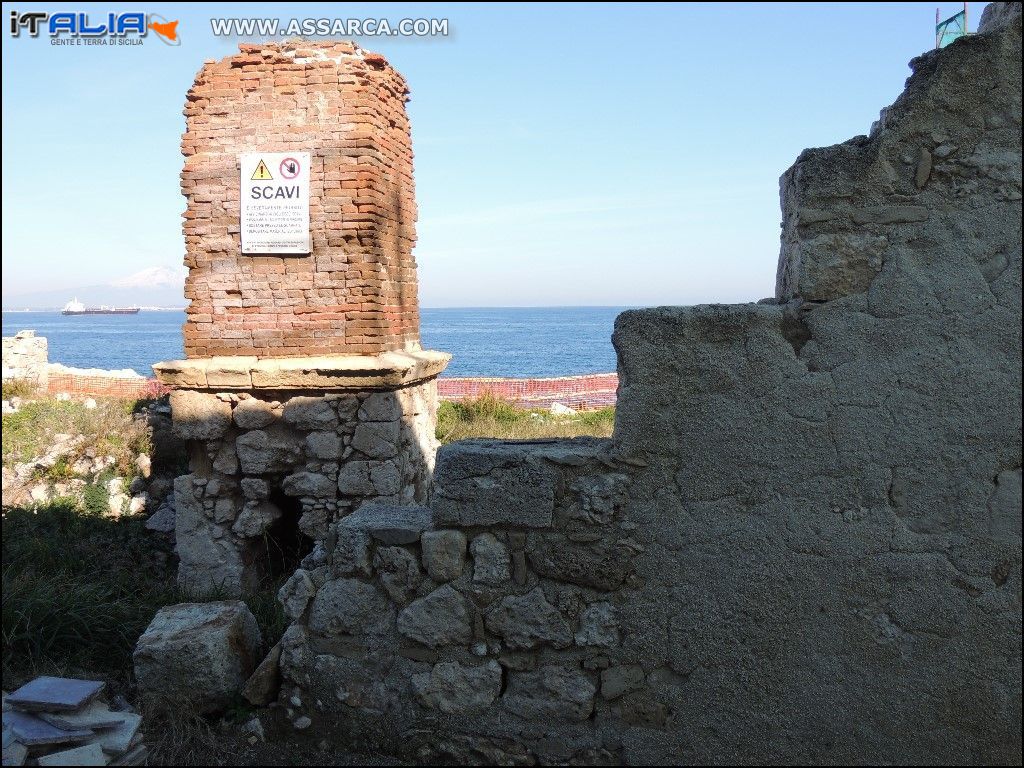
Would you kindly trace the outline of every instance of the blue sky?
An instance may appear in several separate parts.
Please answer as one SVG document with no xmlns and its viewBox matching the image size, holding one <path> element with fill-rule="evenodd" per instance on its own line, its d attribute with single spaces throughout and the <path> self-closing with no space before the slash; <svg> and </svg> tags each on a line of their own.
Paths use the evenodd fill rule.
<svg viewBox="0 0 1024 768">
<path fill-rule="evenodd" d="M 184 249 L 179 216 L 185 205 L 178 188 L 183 98 L 203 60 L 232 55 L 239 40 L 212 36 L 210 16 L 449 18 L 448 38 L 359 40 L 364 47 L 383 53 L 409 81 L 421 236 L 416 250 L 423 306 L 653 305 L 756 300 L 773 293 L 779 229 L 778 178 L 804 147 L 833 144 L 867 131 L 881 108 L 896 99 L 909 72 L 907 61 L 932 47 L 935 3 L 606 5 L 338 4 L 146 4 L 136 9 L 180 20 L 181 47 L 169 47 L 152 38 L 134 48 L 57 48 L 43 38 L 9 37 L 8 11 L 137 10 L 127 5 L 3 3 L 3 293 L 5 301 L 22 293 L 115 281 L 149 267 L 180 267 Z M 975 29 L 984 3 L 971 4 L 971 30 Z M 943 18 L 962 6 L 940 2 Z"/>
</svg>

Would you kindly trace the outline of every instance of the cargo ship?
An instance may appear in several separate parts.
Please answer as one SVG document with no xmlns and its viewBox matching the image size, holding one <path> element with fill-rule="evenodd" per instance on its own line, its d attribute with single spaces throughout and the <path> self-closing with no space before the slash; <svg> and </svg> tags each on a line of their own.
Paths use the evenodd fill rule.
<svg viewBox="0 0 1024 768">
<path fill-rule="evenodd" d="M 123 308 L 103 306 L 99 307 L 87 307 L 75 298 L 64 306 L 61 312 L 62 315 L 132 315 L 137 314 L 141 309 L 137 307 L 131 307 Z"/>
</svg>

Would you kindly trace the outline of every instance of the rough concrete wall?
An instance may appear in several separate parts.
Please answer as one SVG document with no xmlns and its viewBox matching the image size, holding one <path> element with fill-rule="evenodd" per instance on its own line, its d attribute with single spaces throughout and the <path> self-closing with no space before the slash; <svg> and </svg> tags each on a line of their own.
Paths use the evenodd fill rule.
<svg viewBox="0 0 1024 768">
<path fill-rule="evenodd" d="M 48 385 L 48 347 L 46 337 L 36 337 L 34 330 L 19 331 L 14 337 L 2 337 L 2 376 L 3 380 L 14 379 L 30 382 L 45 392 Z"/>
<path fill-rule="evenodd" d="M 345 353 L 370 354 L 418 347 L 419 339 L 416 269 L 412 254 L 416 214 L 413 187 L 411 138 L 404 104 L 409 94 L 404 80 L 382 57 L 345 42 L 241 44 L 241 54 L 204 64 L 187 96 L 182 151 L 186 159 L 180 182 L 188 203 L 184 225 L 189 272 L 184 295 L 191 300 L 184 330 L 187 357 L 223 355 L 300 356 Z M 240 253 L 238 154 L 259 151 L 311 151 L 310 220 L 312 250 L 309 256 L 250 256 Z"/>
<path fill-rule="evenodd" d="M 1019 763 L 1021 759 L 1021 9 L 995 5 L 987 11 L 981 34 L 917 59 L 907 92 L 868 137 L 804 154 L 783 178 L 784 228 L 778 299 L 750 305 L 651 309 L 621 314 L 613 337 L 620 359 L 619 409 L 613 441 L 467 442 L 439 452 L 430 509 L 367 506 L 335 524 L 329 543 L 281 593 L 294 624 L 282 639 L 283 703 L 327 734 L 343 731 L 426 759 L 490 764 L 869 763 Z"/>
<path fill-rule="evenodd" d="M 708 761 L 1020 763 L 1021 751 L 1021 25 L 1018 5 L 988 11 L 982 33 L 916 59 L 906 91 L 868 137 L 804 153 L 782 179 L 784 221 L 778 305 L 712 306 L 624 312 L 614 330 L 621 380 L 615 440 L 648 450 L 650 466 L 635 478 L 630 513 L 645 549 L 635 564 L 645 583 L 623 609 L 626 643 L 647 667 L 671 673 L 658 694 L 673 713 L 672 730 L 636 734 L 632 754 L 654 759 Z M 992 12 L 1001 14 L 1002 29 L 993 30 Z"/>
</svg>

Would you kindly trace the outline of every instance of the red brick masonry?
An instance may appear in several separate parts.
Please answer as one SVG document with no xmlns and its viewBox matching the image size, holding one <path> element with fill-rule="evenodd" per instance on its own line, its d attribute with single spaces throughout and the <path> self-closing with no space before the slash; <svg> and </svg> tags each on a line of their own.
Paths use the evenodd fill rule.
<svg viewBox="0 0 1024 768">
<path fill-rule="evenodd" d="M 438 396 L 443 400 L 458 400 L 478 397 L 486 393 L 511 401 L 522 407 L 545 408 L 556 402 L 578 410 L 591 409 L 615 405 L 618 380 L 615 373 L 547 378 L 438 378 Z M 154 397 L 165 393 L 169 390 L 154 379 L 62 374 L 51 374 L 49 380 L 49 392 L 91 396 L 137 398 Z"/>
<path fill-rule="evenodd" d="M 419 341 L 416 265 L 411 251 L 416 238 L 411 139 L 405 105 L 409 93 L 404 79 L 380 56 L 346 42 L 241 44 L 239 54 L 204 64 L 188 94 L 184 111 L 187 127 L 181 146 L 185 161 L 180 184 L 188 204 L 183 218 L 189 273 L 184 294 L 191 300 L 184 329 L 186 355 L 190 358 L 231 355 L 290 357 L 346 353 L 370 354 L 416 347 Z M 241 254 L 239 226 L 239 154 L 257 152 L 310 151 L 310 255 L 252 256 Z"/>
</svg>

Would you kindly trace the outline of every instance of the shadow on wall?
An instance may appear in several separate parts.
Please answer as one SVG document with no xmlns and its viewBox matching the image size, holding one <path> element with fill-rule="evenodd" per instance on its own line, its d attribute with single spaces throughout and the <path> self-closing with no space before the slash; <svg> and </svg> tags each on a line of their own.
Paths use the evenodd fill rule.
<svg viewBox="0 0 1024 768">
<path fill-rule="evenodd" d="M 189 473 L 175 480 L 176 532 L 179 559 L 179 585 L 193 592 L 238 595 L 293 571 L 316 546 L 324 547 L 331 525 L 367 501 L 404 505 L 426 502 L 431 482 L 435 456 L 436 392 L 433 380 L 395 391 L 336 393 L 326 391 L 237 393 L 216 393 L 179 389 L 170 395 L 175 432 L 189 444 Z"/>
</svg>

